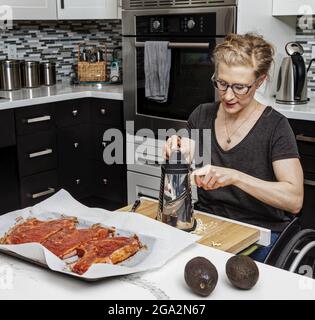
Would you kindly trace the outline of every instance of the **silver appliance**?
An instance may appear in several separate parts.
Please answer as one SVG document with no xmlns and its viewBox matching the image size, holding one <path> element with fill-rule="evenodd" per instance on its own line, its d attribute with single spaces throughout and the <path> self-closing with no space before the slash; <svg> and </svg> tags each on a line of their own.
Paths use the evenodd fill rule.
<svg viewBox="0 0 315 320">
<path fill-rule="evenodd" d="M 1 63 L 0 71 L 1 85 L 3 90 L 16 90 L 20 89 L 22 84 L 21 77 L 21 62 L 18 60 L 2 60 Z"/>
<path fill-rule="evenodd" d="M 192 195 L 190 181 L 190 165 L 186 163 L 184 158 L 179 150 L 172 151 L 172 153 L 168 162 L 162 165 L 161 170 L 162 168 L 161 182 L 159 198 L 159 203 L 158 220 L 185 231 L 191 231 L 195 229 L 196 223 L 192 202 Z"/>
<path fill-rule="evenodd" d="M 276 102 L 283 104 L 304 104 L 308 102 L 307 93 L 307 73 L 305 64 L 304 60 L 302 56 L 304 52 L 303 47 L 299 43 L 293 42 L 287 43 L 285 48 L 287 53 L 289 56 L 284 58 L 280 67 L 278 76 L 277 85 Z"/>
<path fill-rule="evenodd" d="M 40 86 L 40 63 L 37 61 L 24 61 L 21 63 L 22 77 L 22 83 L 23 87 L 30 88 L 35 88 Z"/>
<path fill-rule="evenodd" d="M 56 66 L 55 62 L 48 61 L 50 62 L 42 62 L 40 65 L 40 74 L 41 84 L 47 86 L 55 85 L 56 83 Z"/>
<path fill-rule="evenodd" d="M 189 114 L 201 103 L 216 101 L 215 91 L 210 81 L 211 76 L 214 71 L 214 66 L 211 58 L 214 47 L 223 40 L 227 34 L 236 30 L 236 0 L 211 1 L 207 0 L 193 1 L 142 1 L 128 0 L 123 2 L 122 22 L 123 34 L 124 111 L 125 120 L 133 120 L 136 130 L 143 128 L 150 128 L 156 133 L 158 129 L 167 129 L 171 128 L 178 129 L 185 127 Z M 169 41 L 169 45 L 172 55 L 169 92 L 167 102 L 162 104 L 145 98 L 144 55 L 145 41 L 158 41 Z"/>
</svg>

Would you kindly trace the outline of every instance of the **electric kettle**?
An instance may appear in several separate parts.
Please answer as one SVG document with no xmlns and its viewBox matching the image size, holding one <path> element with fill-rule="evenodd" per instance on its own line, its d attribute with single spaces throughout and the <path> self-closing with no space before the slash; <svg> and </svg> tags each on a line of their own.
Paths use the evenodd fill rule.
<svg viewBox="0 0 315 320">
<path fill-rule="evenodd" d="M 190 179 L 190 166 L 184 158 L 180 150 L 174 150 L 171 154 L 169 160 L 161 166 L 161 178 L 159 198 L 158 220 L 185 231 L 193 231 L 196 226 L 196 222 L 192 202 L 192 197 Z"/>
<path fill-rule="evenodd" d="M 277 82 L 276 102 L 283 104 L 304 104 L 308 102 L 307 93 L 307 72 L 310 68 L 312 60 L 307 70 L 305 64 L 304 60 L 302 56 L 304 52 L 303 47 L 298 43 L 292 42 L 287 43 L 285 48 L 287 53 L 290 56 L 284 58 L 280 67 Z"/>
</svg>

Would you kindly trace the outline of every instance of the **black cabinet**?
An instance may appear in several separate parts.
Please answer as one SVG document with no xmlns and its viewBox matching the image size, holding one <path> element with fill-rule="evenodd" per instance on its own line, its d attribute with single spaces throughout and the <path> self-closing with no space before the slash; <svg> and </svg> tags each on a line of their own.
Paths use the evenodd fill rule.
<svg viewBox="0 0 315 320">
<path fill-rule="evenodd" d="M 107 124 L 113 127 L 122 127 L 123 123 L 122 101 L 114 100 L 107 100 L 94 98 L 90 100 L 91 106 L 91 123 L 100 124 Z"/>
<path fill-rule="evenodd" d="M 300 213 L 301 222 L 303 228 L 315 228 L 315 125 L 313 121 L 295 120 L 291 119 L 290 123 L 296 137 L 304 173 L 304 200 L 303 207 Z"/>
<path fill-rule="evenodd" d="M 89 99 L 76 99 L 74 100 L 68 100 L 56 103 L 55 114 L 56 112 L 56 123 L 57 127 L 66 127 L 79 125 L 85 123 L 89 123 Z"/>
<path fill-rule="evenodd" d="M 44 200 L 52 195 L 59 190 L 58 173 L 55 169 L 54 171 L 49 171 L 41 173 L 26 177 L 21 179 L 21 203 L 22 207 L 26 207 L 35 205 L 35 204 Z"/>
<path fill-rule="evenodd" d="M 19 167 L 19 171 L 21 176 L 26 176 L 41 172 L 46 171 L 57 168 L 57 148 L 56 135 L 54 130 L 50 131 L 45 131 L 23 136 L 19 136 L 17 144 L 18 151 Z"/>
<path fill-rule="evenodd" d="M 92 164 L 92 191 L 93 195 L 101 198 L 124 204 L 126 201 L 126 170 L 124 165 L 108 165 L 102 162 L 96 161 Z"/>
<path fill-rule="evenodd" d="M 72 196 L 79 200 L 90 195 L 90 182 L 91 170 L 88 158 L 90 147 L 90 138 L 89 125 L 83 125 L 74 126 L 67 128 L 58 129 L 58 157 L 59 167 L 58 165 L 60 183 L 63 188 L 70 192 Z"/>
<path fill-rule="evenodd" d="M 125 139 L 125 134 L 123 130 L 123 115 L 122 104 L 120 101 L 110 100 L 92 99 L 90 112 L 90 147 L 91 147 L 89 156 L 91 165 L 91 191 L 93 200 L 90 205 L 98 206 L 102 201 L 107 203 L 108 209 L 115 207 L 121 207 L 127 203 L 127 169 L 125 164 L 115 163 L 111 164 L 113 159 L 119 160 L 124 163 Z M 119 150 L 115 150 L 111 148 L 107 148 L 114 140 L 118 135 L 120 139 L 114 143 Z M 109 134 L 109 139 L 104 140 L 104 133 L 113 129 L 117 135 Z M 117 158 L 115 152 L 121 152 L 122 158 Z M 109 164 L 106 158 L 110 158 Z"/>
<path fill-rule="evenodd" d="M 0 151 L 0 214 L 2 214 L 19 209 L 20 207 L 20 203 L 19 194 L 20 194 L 18 177 L 17 170 L 16 147 L 9 147 L 7 148 L 1 148 Z"/>
<path fill-rule="evenodd" d="M 4 111 L 0 111 L 0 148 L 11 146 L 15 145 L 16 141 L 15 134 L 14 113 L 13 110 L 2 110 Z"/>
<path fill-rule="evenodd" d="M 31 206 L 43 200 L 63 188 L 70 192 L 76 199 L 86 204 L 110 209 L 120 207 L 126 204 L 127 198 L 126 165 L 115 163 L 111 165 L 104 162 L 103 156 L 104 148 L 112 141 L 103 141 L 104 131 L 111 129 L 119 130 L 121 138 L 118 145 L 124 149 L 124 133 L 120 131 L 123 127 L 123 110 L 121 101 L 92 98 L 84 98 L 31 106 L 10 110 L 0 111 L 0 214 L 24 207 Z"/>
</svg>

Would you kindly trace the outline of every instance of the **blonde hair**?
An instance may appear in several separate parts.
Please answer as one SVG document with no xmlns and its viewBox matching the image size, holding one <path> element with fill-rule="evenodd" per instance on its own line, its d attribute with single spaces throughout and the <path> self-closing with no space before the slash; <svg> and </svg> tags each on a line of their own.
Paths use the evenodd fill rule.
<svg viewBox="0 0 315 320">
<path fill-rule="evenodd" d="M 274 62 L 274 58 L 275 51 L 274 46 L 268 42 L 260 35 L 252 33 L 247 33 L 243 35 L 230 34 L 226 37 L 223 43 L 217 45 L 214 51 L 213 57 L 215 65 L 216 71 L 219 63 L 224 63 L 229 66 L 249 66 L 254 68 L 256 77 L 257 78 L 261 76 L 269 76 L 269 73 L 271 66 Z"/>
</svg>

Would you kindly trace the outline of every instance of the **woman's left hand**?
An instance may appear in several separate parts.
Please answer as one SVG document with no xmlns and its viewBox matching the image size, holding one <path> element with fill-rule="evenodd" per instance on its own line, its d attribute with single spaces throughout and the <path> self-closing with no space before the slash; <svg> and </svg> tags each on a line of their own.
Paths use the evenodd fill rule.
<svg viewBox="0 0 315 320">
<path fill-rule="evenodd" d="M 214 190 L 223 187 L 235 184 L 237 180 L 238 176 L 238 171 L 233 169 L 209 165 L 203 167 L 192 172 L 193 177 L 196 185 L 206 190 Z"/>
</svg>

